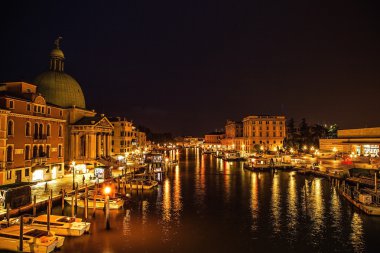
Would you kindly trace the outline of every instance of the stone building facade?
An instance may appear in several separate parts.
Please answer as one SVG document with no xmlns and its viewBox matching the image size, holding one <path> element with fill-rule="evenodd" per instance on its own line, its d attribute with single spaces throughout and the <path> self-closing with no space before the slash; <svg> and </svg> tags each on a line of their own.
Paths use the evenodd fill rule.
<svg viewBox="0 0 380 253">
<path fill-rule="evenodd" d="M 48 103 L 42 95 L 36 92 L 37 88 L 35 85 L 23 82 L 13 82 L 11 83 L 3 83 L 0 87 L 0 107 L 5 109 L 0 110 L 0 159 L 1 163 L 0 178 L 0 184 L 4 184 L 15 183 L 24 181 L 28 182 L 54 179 L 63 176 L 64 172 L 64 140 L 66 119 L 65 121 L 62 108 Z"/>
</svg>

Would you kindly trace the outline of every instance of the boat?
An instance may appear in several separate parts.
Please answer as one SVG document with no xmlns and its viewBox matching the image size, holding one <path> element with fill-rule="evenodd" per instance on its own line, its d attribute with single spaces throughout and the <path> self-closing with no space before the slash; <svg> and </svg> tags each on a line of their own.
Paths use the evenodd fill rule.
<svg viewBox="0 0 380 253">
<path fill-rule="evenodd" d="M 144 190 L 149 190 L 153 188 L 158 185 L 158 182 L 154 180 L 142 180 L 132 179 L 131 181 L 126 184 L 128 189 L 128 186 L 132 188 L 133 189 L 141 189 L 142 186 Z"/>
<path fill-rule="evenodd" d="M 119 209 L 123 207 L 124 205 L 124 199 L 120 198 L 114 198 L 110 197 L 109 204 L 109 208 L 112 209 Z M 103 209 L 105 205 L 105 196 L 103 195 L 96 195 L 95 204 L 95 208 L 98 209 Z M 81 208 L 85 208 L 85 201 L 84 196 L 82 193 L 77 200 L 77 206 Z M 89 194 L 88 199 L 88 207 L 89 209 L 94 208 L 94 196 Z M 75 203 L 72 203 L 73 199 L 71 196 L 69 197 L 65 197 L 65 201 L 70 205 L 72 205 Z"/>
<path fill-rule="evenodd" d="M 239 152 L 235 151 L 228 151 L 224 152 L 222 159 L 225 161 L 243 161 L 246 159 L 243 157 L 241 157 Z"/>
<path fill-rule="evenodd" d="M 89 232 L 90 227 L 90 223 L 86 222 L 82 222 L 82 218 L 77 218 L 64 216 L 54 215 L 50 215 L 50 230 L 56 233 L 56 235 L 69 236 L 80 236 L 84 234 Z M 37 229 L 46 230 L 47 228 L 47 214 L 36 217 L 24 217 L 24 222 L 29 226 Z"/>
<path fill-rule="evenodd" d="M 248 170 L 255 171 L 268 171 L 272 169 L 273 167 L 269 160 L 266 158 L 252 158 L 245 162 L 244 163 L 243 168 Z"/>
<path fill-rule="evenodd" d="M 29 226 L 23 226 L 23 252 L 44 253 L 48 253 L 53 251 L 57 248 L 63 247 L 64 240 L 65 238 L 61 236 L 56 236 L 54 232 L 50 231 L 42 230 L 33 228 Z M 9 227 L 1 229 L 0 232 L 0 250 L 4 250 L 20 252 L 20 225 L 14 225 Z"/>
<path fill-rule="evenodd" d="M 380 193 L 376 192 L 373 190 L 366 188 L 365 188 L 358 190 L 356 189 L 352 190 L 353 187 L 348 186 L 344 184 L 339 188 L 339 190 L 340 194 L 344 197 L 352 204 L 361 210 L 365 213 L 369 215 L 380 216 Z"/>
</svg>

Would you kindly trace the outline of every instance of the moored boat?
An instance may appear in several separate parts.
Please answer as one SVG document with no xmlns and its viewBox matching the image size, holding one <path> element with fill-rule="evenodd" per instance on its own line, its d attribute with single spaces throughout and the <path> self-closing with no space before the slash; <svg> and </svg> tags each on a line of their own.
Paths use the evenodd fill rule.
<svg viewBox="0 0 380 253">
<path fill-rule="evenodd" d="M 354 187 L 347 186 L 343 184 L 339 189 L 339 191 L 343 197 L 344 197 L 352 204 L 367 214 L 370 215 L 380 216 L 380 193 L 374 191 L 370 189 L 364 188 L 359 190 L 355 189 L 351 189 Z"/>
<path fill-rule="evenodd" d="M 272 166 L 269 160 L 265 158 L 250 158 L 248 161 L 244 162 L 243 168 L 248 170 L 255 171 L 268 171 L 272 169 Z"/>
<path fill-rule="evenodd" d="M 158 185 L 158 182 L 154 180 L 138 180 L 134 179 L 136 180 L 132 180 L 126 184 L 128 189 L 128 187 L 131 187 L 133 189 L 139 189 L 143 188 L 144 190 L 148 190 L 153 188 L 154 187 Z"/>
<path fill-rule="evenodd" d="M 246 158 L 242 157 L 238 151 L 227 151 L 225 152 L 224 153 L 222 159 L 225 161 L 244 161 L 245 159 Z"/>
<path fill-rule="evenodd" d="M 110 210 L 111 209 L 119 209 L 123 207 L 124 205 L 124 199 L 120 198 L 110 198 L 109 203 Z M 100 209 L 104 208 L 105 204 L 105 196 L 103 195 L 96 195 L 95 202 L 95 207 L 96 209 Z M 84 195 L 80 195 L 77 201 L 77 206 L 81 208 L 85 208 L 85 202 Z M 94 197 L 95 196 L 91 195 L 88 198 L 88 208 L 94 208 Z M 72 197 L 66 197 L 65 200 L 69 205 L 75 205 L 75 203 L 72 203 L 73 201 Z"/>
<path fill-rule="evenodd" d="M 47 231 L 33 228 L 28 226 L 23 226 L 23 252 L 49 253 L 53 251 L 57 248 L 62 247 L 64 242 L 64 237 L 60 236 L 56 236 L 53 231 Z M 20 225 L 14 225 L 0 230 L 0 250 L 4 250 L 20 252 Z"/>
<path fill-rule="evenodd" d="M 54 215 L 50 215 L 50 230 L 56 233 L 56 235 L 69 236 L 80 236 L 89 231 L 90 227 L 90 223 L 86 222 L 82 222 L 82 218 L 76 218 L 64 216 Z M 24 217 L 25 223 L 34 228 L 43 230 L 47 230 L 47 214 L 36 217 Z"/>
</svg>

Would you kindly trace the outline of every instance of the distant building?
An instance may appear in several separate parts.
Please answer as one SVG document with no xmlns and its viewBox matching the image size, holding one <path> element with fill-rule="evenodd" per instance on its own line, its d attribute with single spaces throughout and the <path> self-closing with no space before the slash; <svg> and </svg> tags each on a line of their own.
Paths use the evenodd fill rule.
<svg viewBox="0 0 380 253">
<path fill-rule="evenodd" d="M 219 146 L 221 145 L 221 141 L 225 138 L 225 133 L 223 132 L 213 132 L 205 135 L 204 140 L 203 146 L 204 145 L 206 147 Z"/>
<path fill-rule="evenodd" d="M 119 117 L 114 117 L 116 118 L 110 118 L 110 120 L 114 128 L 113 133 L 112 147 L 112 151 L 113 155 L 125 155 L 126 152 L 132 152 L 132 148 L 133 130 L 132 128 L 133 126 L 132 122 L 127 120 L 127 119 Z"/>
<path fill-rule="evenodd" d="M 261 116 L 248 116 L 243 119 L 243 131 L 244 143 L 245 151 L 250 152 L 257 151 L 255 147 L 259 147 L 262 149 L 272 151 L 276 151 L 283 148 L 283 142 L 286 135 L 286 120 L 285 116 L 273 116 L 263 115 Z"/>
<path fill-rule="evenodd" d="M 380 138 L 380 127 L 376 127 L 374 128 L 368 128 L 352 129 L 338 130 L 336 139 L 320 139 L 319 143 L 321 151 L 336 152 L 342 152 L 352 154 L 367 156 L 379 156 Z"/>
<path fill-rule="evenodd" d="M 221 142 L 222 146 L 226 149 L 240 150 L 244 142 L 243 141 L 243 123 L 240 121 L 235 121 L 227 120 L 225 127 L 225 138 L 221 140 Z"/>
</svg>

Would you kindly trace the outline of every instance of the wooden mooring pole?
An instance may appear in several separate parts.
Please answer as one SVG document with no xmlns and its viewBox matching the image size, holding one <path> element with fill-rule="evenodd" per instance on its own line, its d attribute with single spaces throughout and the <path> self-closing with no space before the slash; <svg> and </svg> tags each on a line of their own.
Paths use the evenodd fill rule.
<svg viewBox="0 0 380 253">
<path fill-rule="evenodd" d="M 96 200 L 98 188 L 98 186 L 99 185 L 95 184 L 95 190 L 93 196 L 93 212 L 92 216 L 95 217 L 96 211 Z"/>
<path fill-rule="evenodd" d="M 36 217 L 36 195 L 34 195 L 33 200 L 33 216 Z"/>
<path fill-rule="evenodd" d="M 110 212 L 109 207 L 110 209 L 109 202 L 109 195 L 106 195 L 106 200 L 105 198 L 106 202 L 106 229 L 109 230 L 110 230 Z"/>
<path fill-rule="evenodd" d="M 7 219 L 7 227 L 11 226 L 10 225 L 10 203 L 7 203 L 6 217 Z"/>
<path fill-rule="evenodd" d="M 20 218 L 20 229 L 19 244 L 19 251 L 22 252 L 23 252 L 23 234 L 24 226 L 23 215 L 21 215 Z"/>
<path fill-rule="evenodd" d="M 61 215 L 64 215 L 65 199 L 64 199 L 65 197 L 65 190 L 63 189 L 61 189 L 62 196 L 61 197 Z"/>
<path fill-rule="evenodd" d="M 49 196 L 47 208 L 47 231 L 50 232 L 50 216 L 51 206 L 50 206 L 51 204 L 51 200 L 50 196 Z"/>
<path fill-rule="evenodd" d="M 88 187 L 86 183 L 85 188 L 85 193 L 84 208 L 85 206 L 84 213 L 84 219 L 87 223 L 88 213 Z"/>
</svg>

